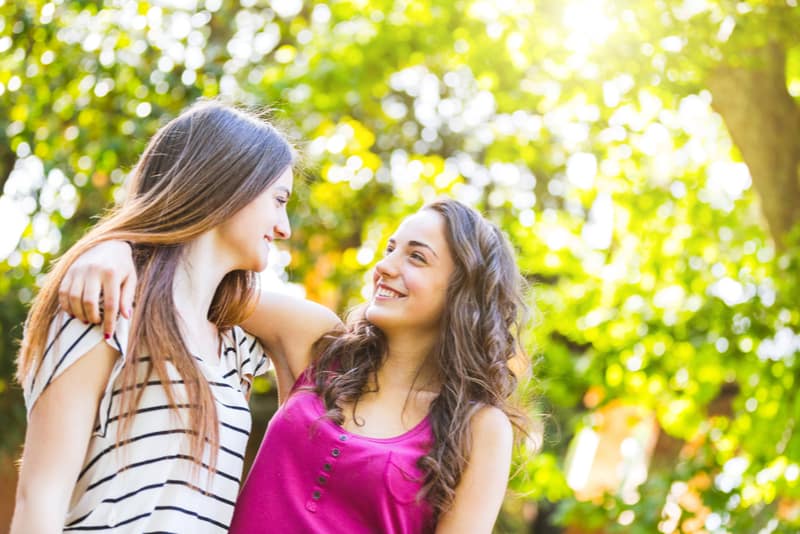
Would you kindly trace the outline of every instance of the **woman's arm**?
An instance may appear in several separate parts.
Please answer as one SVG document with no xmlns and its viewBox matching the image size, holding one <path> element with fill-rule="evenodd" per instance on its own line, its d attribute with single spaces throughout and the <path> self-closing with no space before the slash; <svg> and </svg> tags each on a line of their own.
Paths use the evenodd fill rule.
<svg viewBox="0 0 800 534">
<path fill-rule="evenodd" d="M 272 359 L 278 380 L 279 400 L 284 400 L 298 376 L 306 369 L 311 362 L 313 344 L 325 333 L 337 327 L 341 322 L 336 314 L 324 306 L 306 299 L 266 291 L 261 293 L 254 312 L 240 325 L 247 331 L 258 338 Z"/>
<path fill-rule="evenodd" d="M 254 312 L 241 326 L 257 337 L 271 357 L 278 377 L 280 398 L 284 399 L 297 377 L 309 365 L 311 358 L 311 346 L 325 333 L 341 323 L 338 317 L 328 308 L 308 300 L 270 292 L 262 292 Z M 137 279 L 129 245 L 121 241 L 107 241 L 90 249 L 71 265 L 59 288 L 59 298 L 62 309 L 86 323 L 99 323 L 101 319 L 99 309 L 100 293 L 102 289 L 104 310 L 114 310 L 114 313 L 105 313 L 103 319 L 103 331 L 110 338 L 116 322 L 116 309 L 122 310 L 123 316 L 129 318 Z"/>
<path fill-rule="evenodd" d="M 118 354 L 105 343 L 100 343 L 70 366 L 49 385 L 35 402 L 29 418 L 10 534 L 41 533 L 61 533 L 71 496 L 86 453 L 100 401 Z"/>
<path fill-rule="evenodd" d="M 440 518 L 436 534 L 457 534 L 468 532 L 474 534 L 491 533 L 505 495 L 510 468 L 513 443 L 513 432 L 509 420 L 501 410 L 493 407 L 484 407 L 473 416 L 472 425 L 472 448 L 470 458 L 456 490 L 452 507 Z"/>
<path fill-rule="evenodd" d="M 97 324 L 101 323 L 100 302 L 100 294 L 102 289 L 103 308 L 105 311 L 102 318 L 104 332 L 108 339 L 113 334 L 118 312 L 124 317 L 130 319 L 137 278 L 130 245 L 126 242 L 113 240 L 101 243 L 86 251 L 70 266 L 59 287 L 59 302 L 63 310 L 86 324 L 92 323 Z"/>
</svg>

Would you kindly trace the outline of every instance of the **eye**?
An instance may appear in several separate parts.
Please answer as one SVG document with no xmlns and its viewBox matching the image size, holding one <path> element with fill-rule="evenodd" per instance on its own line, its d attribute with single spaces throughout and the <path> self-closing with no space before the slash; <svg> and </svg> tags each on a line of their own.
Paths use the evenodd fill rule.
<svg viewBox="0 0 800 534">
<path fill-rule="evenodd" d="M 279 206 L 283 206 L 287 204 L 289 200 L 288 197 L 277 197 L 276 199 L 278 203 Z"/>
<path fill-rule="evenodd" d="M 394 250 L 394 247 L 390 244 L 389 246 L 388 244 L 384 251 L 384 255 L 388 255 L 389 254 Z"/>
<path fill-rule="evenodd" d="M 409 256 L 413 259 L 420 262 L 427 263 L 426 259 L 424 255 L 418 252 L 414 252 Z"/>
</svg>

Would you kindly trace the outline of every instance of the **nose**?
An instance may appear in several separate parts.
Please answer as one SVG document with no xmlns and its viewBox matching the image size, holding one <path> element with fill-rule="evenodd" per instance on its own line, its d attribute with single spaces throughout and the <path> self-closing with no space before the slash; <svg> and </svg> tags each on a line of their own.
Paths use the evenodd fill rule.
<svg viewBox="0 0 800 534">
<path fill-rule="evenodd" d="M 288 216 L 284 210 L 281 216 L 274 228 L 274 234 L 276 238 L 281 239 L 289 239 L 291 235 L 291 228 Z"/>
<path fill-rule="evenodd" d="M 375 272 L 379 277 L 386 278 L 390 278 L 396 276 L 397 272 L 397 267 L 395 264 L 395 255 L 393 252 L 385 255 L 375 266 Z"/>
</svg>

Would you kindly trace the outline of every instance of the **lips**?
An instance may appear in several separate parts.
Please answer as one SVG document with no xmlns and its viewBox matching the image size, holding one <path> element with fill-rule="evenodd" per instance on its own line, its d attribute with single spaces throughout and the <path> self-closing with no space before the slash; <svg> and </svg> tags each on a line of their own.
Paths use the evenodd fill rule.
<svg viewBox="0 0 800 534">
<path fill-rule="evenodd" d="M 382 284 L 378 284 L 375 291 L 375 296 L 379 298 L 390 299 L 404 298 L 406 295 L 386 285 Z"/>
</svg>

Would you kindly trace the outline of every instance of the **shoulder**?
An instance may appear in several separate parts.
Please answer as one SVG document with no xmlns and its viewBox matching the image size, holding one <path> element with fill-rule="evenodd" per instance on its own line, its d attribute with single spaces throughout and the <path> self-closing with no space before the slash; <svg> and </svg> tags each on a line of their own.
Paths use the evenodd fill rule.
<svg viewBox="0 0 800 534">
<path fill-rule="evenodd" d="M 333 311 L 323 305 L 301 297 L 266 291 L 261 291 L 254 313 L 242 323 L 243 328 L 258 337 L 269 346 L 285 337 L 290 339 L 311 337 L 315 340 L 327 331 L 336 327 L 341 321 Z"/>
<path fill-rule="evenodd" d="M 123 356 L 127 344 L 128 320 L 118 321 L 114 336 L 110 339 L 105 339 L 100 325 L 86 325 L 60 311 L 51 323 L 44 353 L 36 368 L 32 369 L 22 385 L 29 417 L 35 403 L 53 383 L 69 384 L 82 389 L 107 388 L 121 368 L 124 362 Z M 69 376 L 66 380 L 59 380 L 64 374 Z"/>
<path fill-rule="evenodd" d="M 107 346 L 120 354 L 124 354 L 128 343 L 129 321 L 123 318 L 118 319 L 114 334 L 110 339 L 105 339 L 101 325 L 86 324 L 60 311 L 53 318 L 49 326 L 44 351 L 35 370 L 27 377 L 30 382 L 29 387 L 34 387 L 38 375 L 49 374 L 48 380 L 52 380 L 57 374 L 98 345 Z"/>
<path fill-rule="evenodd" d="M 298 317 L 307 321 L 311 321 L 324 327 L 332 328 L 341 322 L 338 316 L 330 309 L 323 305 L 305 298 L 285 295 L 279 295 L 270 293 L 266 293 L 266 298 L 275 299 L 281 299 L 284 310 L 288 311 Z M 297 326 L 303 326 L 299 322 Z"/>
<path fill-rule="evenodd" d="M 511 448 L 513 441 L 513 427 L 507 415 L 497 407 L 485 405 L 477 409 L 471 419 L 471 429 L 472 437 L 474 441 L 473 446 L 483 448 L 482 446 L 493 448 Z"/>
</svg>

